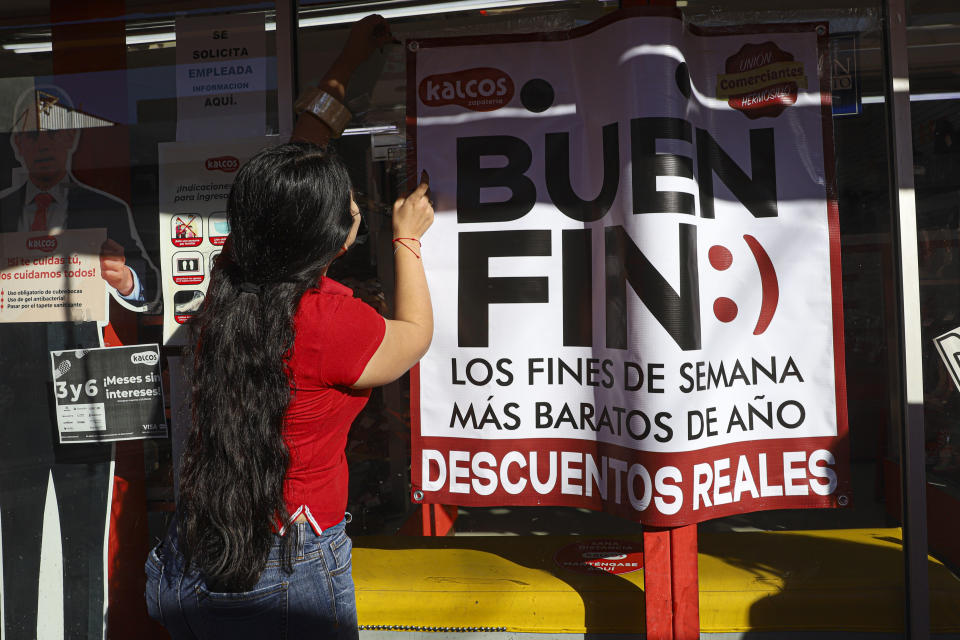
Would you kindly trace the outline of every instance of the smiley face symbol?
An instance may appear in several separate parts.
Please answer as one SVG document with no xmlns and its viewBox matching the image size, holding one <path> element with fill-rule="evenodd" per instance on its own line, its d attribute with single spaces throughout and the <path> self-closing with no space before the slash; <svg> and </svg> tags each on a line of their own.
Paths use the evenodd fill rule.
<svg viewBox="0 0 960 640">
<path fill-rule="evenodd" d="M 769 326 L 775 314 L 779 299 L 779 287 L 777 275 L 771 259 L 763 247 L 755 237 L 745 234 L 743 238 L 757 263 L 761 281 L 761 307 L 753 334 L 758 335 L 763 334 Z M 716 271 L 725 271 L 733 264 L 733 253 L 724 245 L 713 245 L 708 252 L 708 261 Z M 729 323 L 737 317 L 739 310 L 736 302 L 729 298 L 721 296 L 714 300 L 713 309 L 715 317 L 722 322 Z"/>
</svg>

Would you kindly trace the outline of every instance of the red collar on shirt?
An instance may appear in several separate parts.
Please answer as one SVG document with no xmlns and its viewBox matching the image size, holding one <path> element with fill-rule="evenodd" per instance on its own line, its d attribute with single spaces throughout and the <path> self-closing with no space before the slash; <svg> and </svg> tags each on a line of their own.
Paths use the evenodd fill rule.
<svg viewBox="0 0 960 640">
<path fill-rule="evenodd" d="M 354 292 L 349 288 L 336 281 L 331 278 L 325 276 L 321 278 L 317 288 L 320 292 L 333 295 L 342 295 L 352 297 Z"/>
</svg>

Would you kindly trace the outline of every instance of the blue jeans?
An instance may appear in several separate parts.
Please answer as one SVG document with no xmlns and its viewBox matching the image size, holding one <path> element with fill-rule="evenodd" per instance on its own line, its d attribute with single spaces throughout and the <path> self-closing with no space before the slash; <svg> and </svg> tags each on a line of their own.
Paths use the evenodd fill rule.
<svg viewBox="0 0 960 640">
<path fill-rule="evenodd" d="M 267 565 L 256 585 L 249 592 L 225 593 L 210 591 L 196 568 L 184 573 L 184 558 L 178 551 L 175 524 L 164 541 L 150 552 L 145 564 L 147 608 L 150 616 L 165 626 L 173 639 L 254 638 L 258 640 L 296 638 L 327 638 L 341 640 L 357 640 L 358 633 L 354 589 L 351 570 L 352 545 L 343 521 L 317 536 L 307 523 L 295 523 L 288 535 L 298 533 L 291 574 L 286 573 L 281 566 L 279 537 L 271 550 Z"/>
</svg>

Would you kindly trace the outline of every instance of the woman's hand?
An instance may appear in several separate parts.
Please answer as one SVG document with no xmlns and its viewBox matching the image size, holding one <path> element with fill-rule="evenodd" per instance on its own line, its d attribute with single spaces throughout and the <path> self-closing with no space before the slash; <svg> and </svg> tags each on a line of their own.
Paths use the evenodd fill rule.
<svg viewBox="0 0 960 640">
<path fill-rule="evenodd" d="M 374 50 L 389 42 L 396 42 L 385 19 L 381 15 L 374 14 L 366 17 L 354 24 L 344 48 L 315 88 L 304 92 L 295 102 L 295 110 L 299 112 L 307 106 L 319 92 L 323 91 L 342 103 L 345 98 L 347 85 L 356 68 L 366 60 Z M 303 113 L 298 117 L 291 139 L 295 141 L 305 141 L 325 147 L 333 133 L 327 124 L 309 114 Z"/>
<path fill-rule="evenodd" d="M 420 183 L 416 189 L 406 197 L 397 199 L 393 206 L 393 238 L 413 238 L 419 240 L 432 224 L 434 220 L 434 210 L 429 195 L 429 177 L 426 171 L 422 171 Z"/>
<path fill-rule="evenodd" d="M 368 59 L 374 50 L 379 48 L 388 43 L 397 41 L 393 36 L 385 18 L 378 14 L 372 14 L 355 23 L 352 28 L 349 36 L 340 56 L 344 63 L 354 68 Z"/>
<path fill-rule="evenodd" d="M 353 387 L 366 388 L 391 382 L 404 373 L 420 359 L 428 348 L 432 339 L 433 325 L 432 308 L 419 246 L 404 239 L 413 238 L 418 240 L 433 223 L 434 211 L 429 196 L 429 177 L 424 170 L 419 186 L 409 195 L 395 202 L 393 210 L 393 236 L 403 247 L 395 246 L 394 259 L 395 281 L 395 308 L 394 319 L 386 320 L 384 338 Z"/>
</svg>

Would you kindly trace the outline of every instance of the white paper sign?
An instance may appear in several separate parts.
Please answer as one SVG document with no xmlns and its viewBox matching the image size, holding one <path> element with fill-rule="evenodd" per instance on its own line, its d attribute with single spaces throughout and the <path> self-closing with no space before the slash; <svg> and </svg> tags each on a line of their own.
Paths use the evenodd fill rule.
<svg viewBox="0 0 960 640">
<path fill-rule="evenodd" d="M 960 327 L 959 327 L 938 337 L 934 340 L 937 350 L 949 372 L 956 387 L 960 390 Z"/>
<path fill-rule="evenodd" d="M 17 232 L 0 234 L 0 322 L 78 322 L 89 321 L 106 322 L 108 313 L 105 283 L 100 272 L 100 248 L 106 238 L 105 228 L 64 230 L 54 234 L 43 232 Z"/>
<path fill-rule="evenodd" d="M 185 325 L 202 305 L 214 260 L 220 252 L 229 232 L 226 216 L 227 198 L 237 170 L 244 162 L 261 149 L 281 142 L 280 138 L 263 136 L 249 139 L 214 143 L 164 143 L 159 145 L 160 218 L 161 258 L 163 277 L 162 289 L 164 302 L 164 344 L 181 345 L 186 341 Z"/>
<path fill-rule="evenodd" d="M 263 14 L 252 13 L 182 18 L 176 20 L 177 54 L 177 95 L 178 101 L 177 140 L 201 140 L 234 139 L 265 134 L 266 116 L 267 62 L 265 55 L 265 23 Z"/>
</svg>

